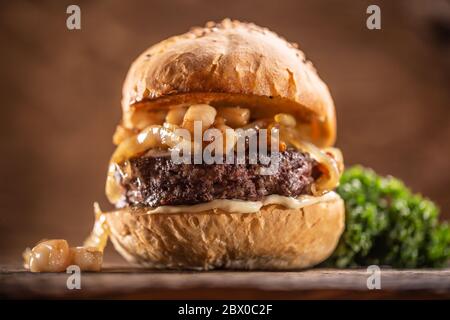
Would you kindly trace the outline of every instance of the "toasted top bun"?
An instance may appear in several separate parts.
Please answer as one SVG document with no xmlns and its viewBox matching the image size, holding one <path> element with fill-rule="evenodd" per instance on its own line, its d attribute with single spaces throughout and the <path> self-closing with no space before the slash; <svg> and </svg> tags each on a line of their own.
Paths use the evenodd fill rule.
<svg viewBox="0 0 450 320">
<path fill-rule="evenodd" d="M 146 214 L 127 207 L 107 214 L 107 218 L 111 239 L 117 251 L 130 262 L 138 263 L 151 268 L 163 268 L 208 270 L 217 268 L 238 269 L 300 269 L 310 267 L 324 261 L 333 252 L 344 229 L 345 212 L 343 200 L 337 195 L 332 200 L 324 201 L 299 209 L 290 209 L 277 205 L 264 206 L 258 213 L 231 213 L 216 209 L 198 213 Z"/>
<path fill-rule="evenodd" d="M 327 87 L 319 77 L 311 62 L 307 61 L 302 51 L 298 49 L 296 44 L 290 43 L 267 29 L 251 24 L 226 19 L 218 24 L 210 22 L 203 28 L 195 28 L 184 34 L 172 37 L 153 46 L 140 55 L 130 68 L 124 84 L 122 104 L 124 125 L 132 130 L 132 125 L 127 121 L 137 109 L 157 110 L 175 105 L 187 105 L 195 103 L 207 103 L 213 105 L 236 105 L 253 108 L 251 113 L 257 117 L 282 112 L 292 113 L 300 122 L 308 125 L 307 133 L 311 141 L 320 147 L 326 147 L 334 144 L 336 133 L 336 125 L 334 104 Z"/>
</svg>

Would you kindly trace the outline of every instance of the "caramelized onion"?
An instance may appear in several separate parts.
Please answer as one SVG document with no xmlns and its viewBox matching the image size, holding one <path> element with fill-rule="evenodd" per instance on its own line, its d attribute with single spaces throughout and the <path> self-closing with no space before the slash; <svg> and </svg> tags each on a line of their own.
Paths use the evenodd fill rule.
<svg viewBox="0 0 450 320">
<path fill-rule="evenodd" d="M 295 127 L 296 125 L 296 121 L 294 117 L 292 115 L 284 113 L 279 113 L 274 116 L 274 120 L 281 125 L 288 127 Z"/>
<path fill-rule="evenodd" d="M 106 246 L 108 241 L 109 234 L 109 230 L 106 219 L 106 214 L 102 212 L 97 202 L 94 203 L 95 222 L 92 230 L 89 236 L 84 242 L 84 247 L 89 247 L 94 248 L 102 252 Z"/>
<path fill-rule="evenodd" d="M 120 163 L 130 158 L 151 148 L 163 147 L 161 140 L 161 136 L 160 131 L 162 127 L 158 125 L 151 125 L 140 132 L 140 133 L 125 140 L 120 144 L 112 155 L 111 162 L 116 163 Z"/>
<path fill-rule="evenodd" d="M 343 155 L 340 149 L 332 147 L 327 148 L 323 149 L 323 153 L 324 152 L 329 155 L 336 161 L 340 174 L 342 174 L 344 170 L 344 166 Z"/>
<path fill-rule="evenodd" d="M 221 107 L 217 110 L 219 116 L 223 117 L 227 125 L 233 128 L 238 128 L 243 126 L 247 124 L 250 118 L 250 110 L 246 108 L 234 107 Z"/>
<path fill-rule="evenodd" d="M 340 174 L 337 161 L 315 146 L 311 143 L 300 138 L 298 133 L 295 128 L 289 128 L 284 126 L 280 126 L 280 138 L 297 149 L 297 150 L 306 152 L 319 163 L 321 169 L 325 169 L 323 173 L 313 186 L 313 195 L 320 195 L 332 190 L 339 184 Z"/>
</svg>

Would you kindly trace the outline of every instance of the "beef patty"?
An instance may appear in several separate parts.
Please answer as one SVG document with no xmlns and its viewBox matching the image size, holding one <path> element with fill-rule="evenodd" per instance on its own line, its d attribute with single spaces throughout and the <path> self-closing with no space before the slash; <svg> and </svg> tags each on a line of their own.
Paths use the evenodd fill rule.
<svg viewBox="0 0 450 320">
<path fill-rule="evenodd" d="M 254 201 L 261 200 L 264 196 L 275 194 L 294 197 L 305 194 L 311 194 L 311 185 L 317 175 L 316 163 L 308 154 L 289 149 L 279 154 L 279 168 L 273 175 L 260 175 L 260 169 L 267 166 L 260 164 L 249 164 L 247 160 L 245 164 L 176 164 L 171 161 L 170 155 L 156 156 L 148 153 L 142 156 L 129 160 L 131 174 L 124 178 L 119 174 L 115 174 L 116 178 L 126 191 L 125 198 L 118 206 L 145 206 L 154 207 L 164 205 L 186 205 L 206 202 L 216 199 L 237 199 Z"/>
</svg>

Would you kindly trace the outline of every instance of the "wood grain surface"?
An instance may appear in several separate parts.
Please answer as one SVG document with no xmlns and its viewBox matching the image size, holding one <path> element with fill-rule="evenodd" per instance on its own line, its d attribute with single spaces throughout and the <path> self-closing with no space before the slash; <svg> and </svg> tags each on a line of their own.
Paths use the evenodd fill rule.
<svg viewBox="0 0 450 320">
<path fill-rule="evenodd" d="M 69 274 L 34 274 L 13 266 L 2 266 L 0 272 L 0 297 L 11 299 L 21 298 L 66 299 L 228 299 L 394 299 L 450 299 L 450 269 L 436 270 L 398 270 L 381 268 L 381 290 L 368 290 L 366 283 L 369 275 L 365 269 L 340 270 L 336 269 L 317 269 L 293 272 L 266 272 L 226 271 L 199 272 L 157 271 L 119 266 L 106 266 L 101 273 L 81 273 L 81 290 L 68 290 L 66 284 Z"/>
</svg>

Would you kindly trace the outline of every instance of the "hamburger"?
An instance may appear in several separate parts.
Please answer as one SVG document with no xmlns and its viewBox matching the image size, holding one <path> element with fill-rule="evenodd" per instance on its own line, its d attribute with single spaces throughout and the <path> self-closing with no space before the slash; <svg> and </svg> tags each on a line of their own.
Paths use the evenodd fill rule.
<svg viewBox="0 0 450 320">
<path fill-rule="evenodd" d="M 110 162 L 106 185 L 106 195 L 116 209 L 105 215 L 112 243 L 118 252 L 127 260 L 152 268 L 187 269 L 205 270 L 217 268 L 238 269 L 298 269 L 310 267 L 324 261 L 333 252 L 344 229 L 344 203 L 333 190 L 338 184 L 343 168 L 342 154 L 333 146 L 336 136 L 336 123 L 334 103 L 327 87 L 297 45 L 290 43 L 267 29 L 251 24 L 225 19 L 165 40 L 147 49 L 132 64 L 123 86 L 122 117 L 112 140 L 117 145 Z M 267 144 L 272 162 L 276 159 L 277 167 L 269 175 L 260 173 L 270 165 L 259 157 L 253 162 L 250 152 L 239 162 L 236 157 L 230 162 L 174 161 L 173 154 L 181 144 L 193 153 L 187 152 L 188 159 L 195 159 L 195 147 L 202 153 L 206 148 L 204 138 L 200 144 L 189 138 L 181 138 L 175 133 L 180 128 L 196 135 L 195 121 L 200 121 L 200 137 L 210 128 L 223 134 L 223 153 L 218 153 L 219 160 L 235 153 L 242 132 L 276 132 L 277 138 L 258 145 L 257 153 Z M 245 150 L 249 149 L 249 136 L 243 136 Z"/>
</svg>

